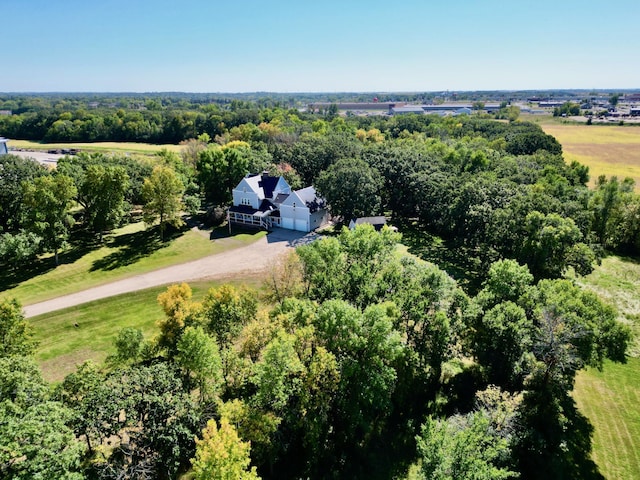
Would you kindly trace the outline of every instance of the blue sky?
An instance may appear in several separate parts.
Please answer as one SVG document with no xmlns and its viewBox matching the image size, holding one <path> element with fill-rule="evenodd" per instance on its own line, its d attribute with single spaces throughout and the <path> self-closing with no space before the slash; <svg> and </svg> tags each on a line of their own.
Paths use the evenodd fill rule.
<svg viewBox="0 0 640 480">
<path fill-rule="evenodd" d="M 439 1 L 422 0 L 370 1 L 210 0 L 0 0 L 1 61 L 0 92 L 48 91 L 137 92 L 168 91 L 209 92 L 241 92 L 262 91 L 285 92 L 494 90 L 581 88 L 640 88 L 640 0 L 612 0 L 608 2 L 565 0 L 457 0 Z"/>
</svg>

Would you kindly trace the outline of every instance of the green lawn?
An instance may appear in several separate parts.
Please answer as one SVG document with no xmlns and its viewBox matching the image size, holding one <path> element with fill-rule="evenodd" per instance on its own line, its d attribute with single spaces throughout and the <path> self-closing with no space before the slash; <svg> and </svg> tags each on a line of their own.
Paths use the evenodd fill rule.
<svg viewBox="0 0 640 480">
<path fill-rule="evenodd" d="M 630 480 L 640 478 L 640 264 L 635 260 L 617 256 L 608 256 L 589 276 L 576 279 L 583 287 L 594 291 L 606 301 L 616 306 L 620 315 L 619 319 L 631 327 L 635 337 L 629 350 L 631 356 L 627 364 L 618 364 L 607 362 L 602 372 L 592 369 L 580 372 L 577 377 L 574 392 L 574 397 L 581 412 L 588 417 L 594 428 L 592 457 L 607 480 Z"/>
<path fill-rule="evenodd" d="M 640 263 L 633 259 L 612 255 L 603 259 L 601 264 L 589 276 L 577 278 L 576 281 L 582 286 L 597 293 L 602 299 L 615 306 L 619 313 L 619 320 L 629 326 L 635 335 L 633 341 L 628 352 L 631 356 L 640 358 Z"/>
<path fill-rule="evenodd" d="M 640 358 L 631 358 L 627 364 L 623 365 L 608 362 L 601 373 L 593 368 L 579 373 L 576 380 L 574 396 L 581 412 L 588 417 L 594 428 L 592 457 L 607 480 L 636 480 L 640 478 Z"/>
<path fill-rule="evenodd" d="M 77 365 L 87 360 L 93 360 L 100 364 L 113 350 L 113 343 L 119 331 L 125 327 L 141 328 L 146 338 L 151 339 L 157 332 L 156 322 L 163 317 L 163 313 L 156 299 L 158 294 L 166 290 L 167 286 L 162 286 L 99 300 L 28 319 L 35 329 L 35 336 L 39 343 L 36 357 L 42 367 L 44 377 L 50 381 L 60 381 L 68 374 L 74 371 Z M 210 287 L 221 285 L 221 281 L 190 282 L 194 300 L 202 299 Z M 248 276 L 239 278 L 227 283 L 242 284 L 257 288 L 262 284 L 260 278 Z"/>
<path fill-rule="evenodd" d="M 168 266 L 186 262 L 246 245 L 265 235 L 265 232 L 245 233 L 226 238 L 210 239 L 209 232 L 189 230 L 178 234 L 166 242 L 161 242 L 157 230 L 146 230 L 143 223 L 135 223 L 119 229 L 101 246 L 87 245 L 79 242 L 61 255 L 61 264 L 56 267 L 51 257 L 43 258 L 22 267 L 16 271 L 0 271 L 0 297 L 15 297 L 24 305 L 28 305 L 124 278 L 133 276 Z"/>
</svg>

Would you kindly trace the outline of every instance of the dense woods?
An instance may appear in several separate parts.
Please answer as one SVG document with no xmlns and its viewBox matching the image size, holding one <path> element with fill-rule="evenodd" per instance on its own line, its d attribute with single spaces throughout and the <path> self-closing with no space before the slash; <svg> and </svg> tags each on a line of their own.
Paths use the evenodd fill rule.
<svg viewBox="0 0 640 480">
<path fill-rule="evenodd" d="M 269 102 L 190 103 L 184 99 L 149 99 L 132 107 L 86 109 L 78 98 L 61 101 L 14 98 L 16 115 L 0 119 L 0 135 L 49 141 L 117 140 L 186 143 L 181 156 L 165 151 L 153 158 L 85 153 L 63 159 L 52 172 L 12 155 L 0 157 L 0 256 L 9 268 L 46 251 L 59 255 L 70 238 L 89 235 L 99 244 L 104 233 L 124 222 L 140 206 L 149 225 L 160 223 L 159 232 L 180 226 L 182 212 L 223 209 L 230 201 L 230 190 L 246 173 L 266 170 L 284 175 L 293 186 L 313 184 L 327 200 L 337 221 L 347 223 L 355 215 L 386 214 L 403 234 L 364 226 L 343 230 L 298 249 L 270 271 L 262 293 L 228 286 L 212 289 L 202 302 L 193 302 L 189 285 L 173 285 L 157 298 L 166 315 L 153 339 L 135 329 L 122 330 L 105 365 L 85 364 L 55 387 L 45 384 L 32 357 L 35 347 L 17 301 L 0 302 L 0 478 L 174 478 L 190 469 L 195 478 L 398 478 L 451 479 L 496 478 L 599 478 L 590 458 L 590 428 L 570 397 L 576 372 L 587 365 L 601 368 L 605 359 L 623 362 L 630 332 L 616 321 L 616 311 L 566 278 L 566 273 L 587 274 L 607 250 L 637 255 L 640 245 L 639 198 L 630 179 L 599 178 L 594 190 L 587 189 L 588 169 L 577 163 L 565 164 L 559 143 L 530 123 L 498 121 L 478 114 L 454 116 L 339 117 L 333 112 L 303 113 Z M 397 246 L 401 241 L 409 246 L 410 255 Z"/>
</svg>

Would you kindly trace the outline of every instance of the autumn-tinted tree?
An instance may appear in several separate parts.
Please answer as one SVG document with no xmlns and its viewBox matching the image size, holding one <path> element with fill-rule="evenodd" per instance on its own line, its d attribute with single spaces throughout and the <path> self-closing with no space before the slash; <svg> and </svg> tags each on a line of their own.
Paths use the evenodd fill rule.
<svg viewBox="0 0 640 480">
<path fill-rule="evenodd" d="M 202 432 L 203 439 L 197 439 L 196 455 L 192 462 L 196 480 L 259 480 L 255 467 L 250 467 L 250 444 L 240 439 L 234 427 L 230 424 L 228 419 L 223 417 L 220 421 L 219 429 L 215 420 L 209 420 L 206 427 Z"/>
<path fill-rule="evenodd" d="M 255 317 L 257 310 L 257 302 L 254 293 L 246 289 L 240 289 L 226 284 L 220 287 L 209 290 L 202 303 L 201 317 L 206 329 L 213 335 L 222 347 L 228 346 L 240 332 L 243 326 Z"/>
</svg>

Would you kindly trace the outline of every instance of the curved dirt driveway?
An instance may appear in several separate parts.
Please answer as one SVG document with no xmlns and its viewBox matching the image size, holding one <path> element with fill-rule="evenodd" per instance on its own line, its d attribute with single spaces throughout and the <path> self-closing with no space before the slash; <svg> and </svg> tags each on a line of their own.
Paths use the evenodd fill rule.
<svg viewBox="0 0 640 480">
<path fill-rule="evenodd" d="M 280 229 L 275 229 L 266 236 L 247 246 L 228 251 L 186 263 L 172 266 L 88 289 L 80 292 L 63 296 L 46 301 L 26 306 L 23 309 L 27 318 L 99 299 L 162 285 L 176 283 L 227 277 L 232 274 L 248 271 L 252 272 L 263 271 L 279 256 L 288 249 L 310 242 L 317 238 L 317 234 L 308 234 Z"/>
</svg>

